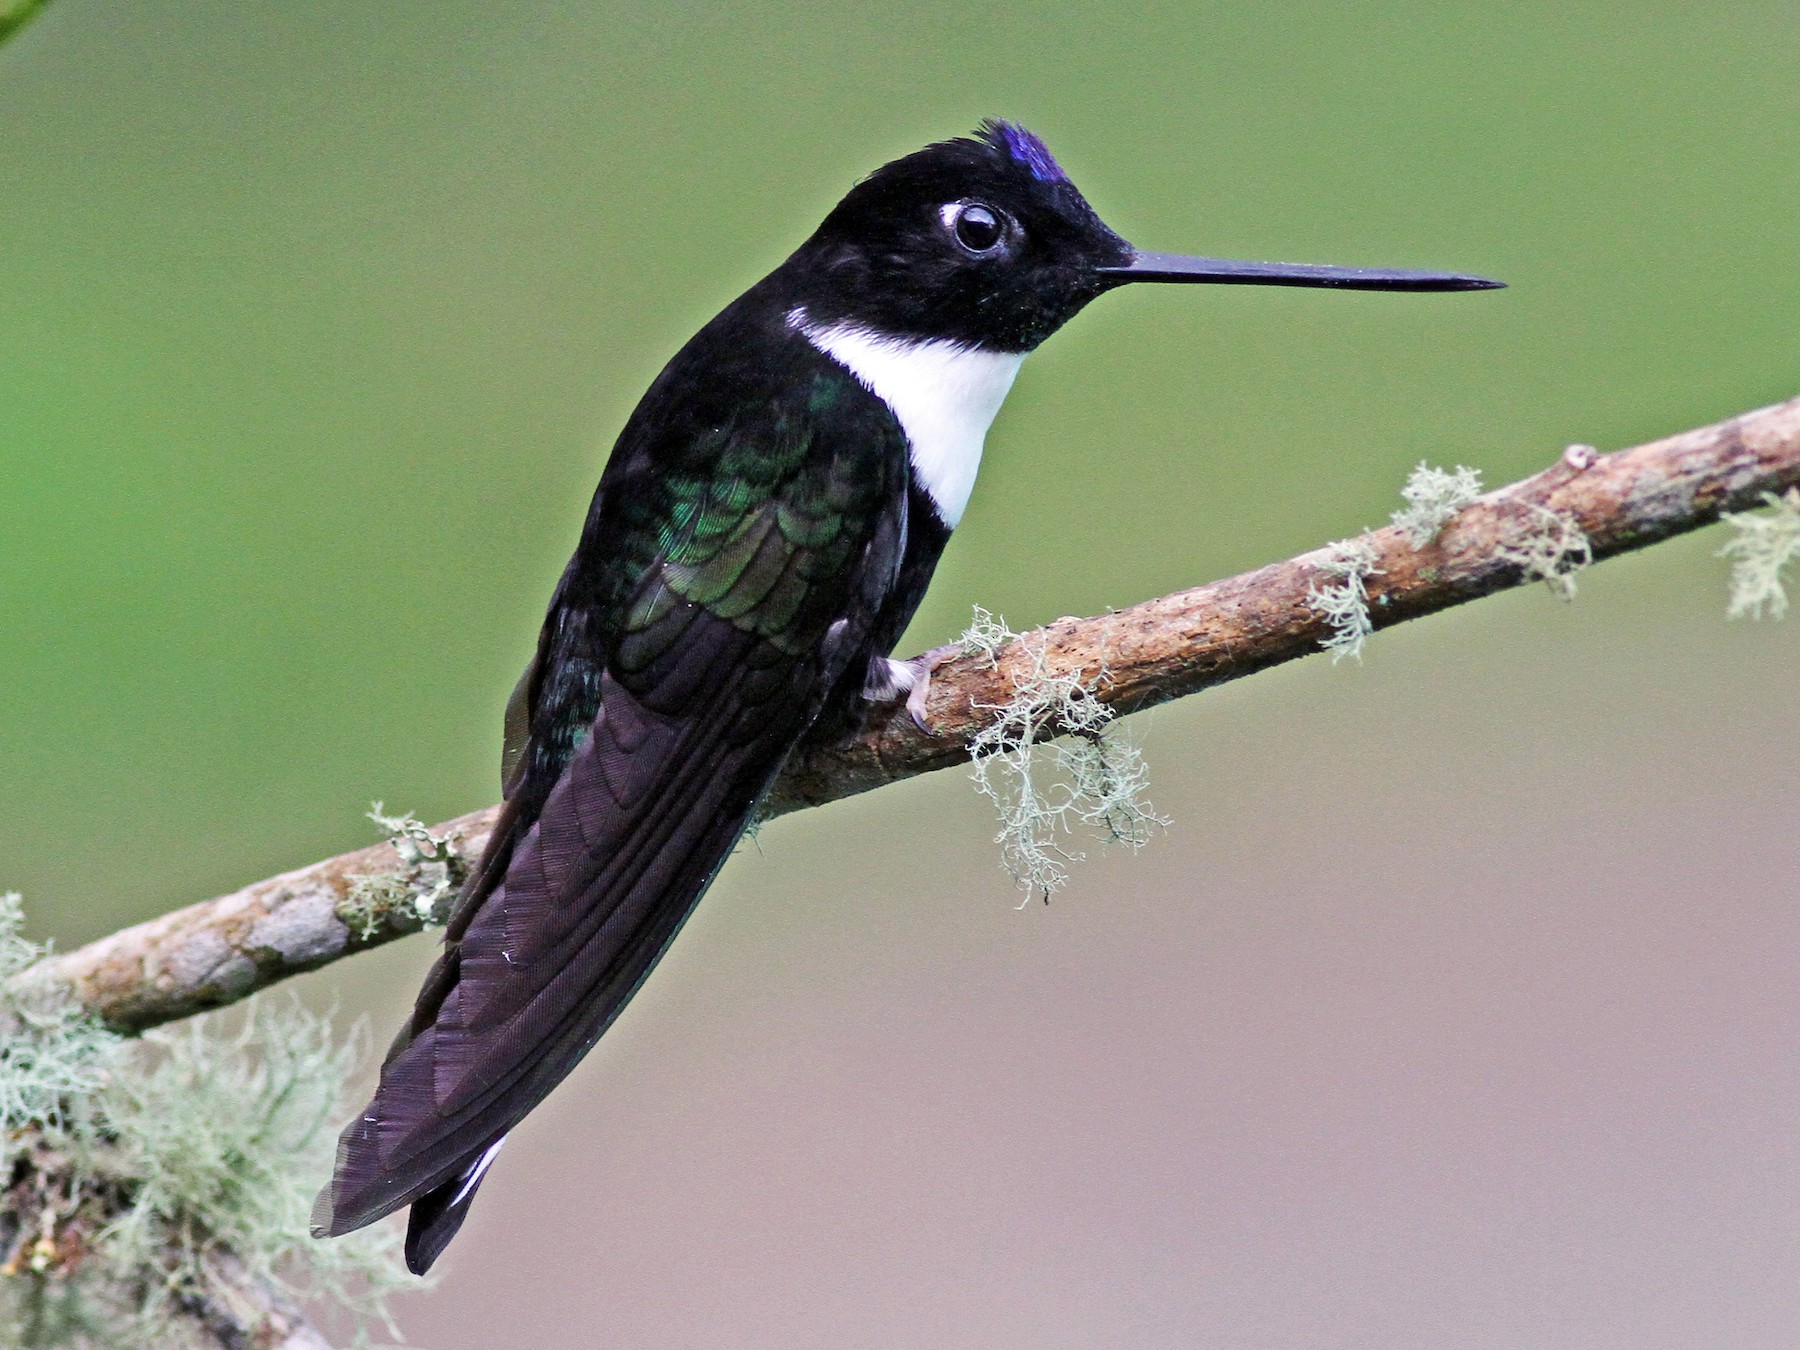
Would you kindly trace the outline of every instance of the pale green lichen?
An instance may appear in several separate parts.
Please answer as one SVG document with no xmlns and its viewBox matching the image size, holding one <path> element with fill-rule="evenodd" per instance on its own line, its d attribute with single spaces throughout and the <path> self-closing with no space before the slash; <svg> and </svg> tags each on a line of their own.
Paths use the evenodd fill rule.
<svg viewBox="0 0 1800 1350">
<path fill-rule="evenodd" d="M 1392 523 L 1404 530 L 1414 548 L 1421 548 L 1432 541 L 1450 519 L 1479 498 L 1482 488 L 1480 471 L 1459 464 L 1453 472 L 1434 467 L 1422 460 L 1410 476 L 1401 493 L 1407 507 L 1391 514 Z"/>
<path fill-rule="evenodd" d="M 453 832 L 439 837 L 410 813 L 386 816 L 382 802 L 374 802 L 367 815 L 388 838 L 403 865 L 400 871 L 355 876 L 336 912 L 355 937 L 366 942 L 398 919 L 406 929 L 445 924 L 449 905 L 466 878 L 467 870 L 458 847 L 461 837 Z"/>
<path fill-rule="evenodd" d="M 1001 704 L 976 705 L 992 717 L 968 744 L 977 790 L 994 802 L 1001 824 L 994 841 L 1000 846 L 1003 866 L 1027 895 L 1047 899 L 1067 883 L 1069 865 L 1086 856 L 1067 843 L 1078 830 L 1092 831 L 1103 843 L 1119 843 L 1135 850 L 1147 843 L 1153 831 L 1168 826 L 1147 799 L 1148 769 L 1140 748 L 1111 725 L 1115 711 L 1095 695 L 1106 672 L 1090 678 L 1077 671 L 1054 673 L 1048 666 L 1043 641 L 1015 633 L 1000 618 L 977 606 L 972 624 L 959 642 L 965 652 L 996 664 L 1002 650 L 1017 642 L 1026 662 L 1013 677 L 1014 695 Z"/>
<path fill-rule="evenodd" d="M 346 1087 L 369 1048 L 361 1026 L 341 1041 L 333 1035 L 331 1021 L 291 999 L 254 1000 L 235 1035 L 219 1034 L 217 1015 L 146 1037 L 156 1061 L 147 1071 L 121 1075 L 107 1105 L 115 1149 L 134 1185 L 130 1207 L 102 1234 L 101 1247 L 116 1270 L 157 1272 L 161 1283 L 147 1282 L 138 1317 L 164 1320 L 173 1312 L 168 1293 L 203 1278 L 208 1249 L 216 1244 L 236 1254 L 254 1277 L 270 1281 L 300 1301 L 323 1300 L 398 1334 L 385 1310 L 387 1295 L 409 1284 L 397 1257 L 397 1234 L 383 1227 L 324 1244 L 310 1237 L 309 1213 L 320 1178 L 329 1174 L 335 1156 L 336 1122 L 347 1112 Z"/>
<path fill-rule="evenodd" d="M 978 604 L 973 609 L 971 624 L 959 638 L 957 644 L 965 654 L 983 659 L 991 666 L 996 662 L 1000 651 L 1019 636 L 1002 620 Z"/>
<path fill-rule="evenodd" d="M 46 949 L 22 937 L 23 911 L 19 893 L 0 893 L 0 1171 L 12 1165 L 14 1147 L 31 1127 L 72 1128 L 91 1097 L 107 1083 L 124 1045 L 123 1039 L 96 1024 L 82 1012 L 62 985 L 29 983 L 15 979 L 46 954 Z"/>
<path fill-rule="evenodd" d="M 1591 543 L 1572 515 L 1533 503 L 1525 503 L 1532 514 L 1532 527 L 1517 539 L 1496 550 L 1499 557 L 1520 567 L 1527 578 L 1543 580 L 1550 591 L 1565 602 L 1572 601 L 1577 593 L 1577 574 L 1592 564 L 1593 558 Z"/>
<path fill-rule="evenodd" d="M 352 878 L 344 899 L 336 908 L 336 914 L 358 941 L 367 942 L 388 928 L 395 917 L 413 911 L 413 890 L 400 876 L 389 874 L 361 874 Z"/>
<path fill-rule="evenodd" d="M 1331 544 L 1324 560 L 1316 564 L 1317 570 L 1334 580 L 1324 586 L 1314 585 L 1308 591 L 1308 605 L 1325 618 L 1331 632 L 1319 642 L 1323 648 L 1331 653 L 1334 664 L 1348 656 L 1360 662 L 1364 643 L 1373 631 L 1366 588 L 1366 578 L 1375 574 L 1377 557 L 1373 544 L 1364 536 Z"/>
<path fill-rule="evenodd" d="M 1768 512 L 1724 513 L 1721 519 L 1737 533 L 1718 551 L 1718 556 L 1733 558 L 1727 617 L 1761 619 L 1765 613 L 1772 619 L 1782 619 L 1789 605 L 1781 574 L 1787 564 L 1800 556 L 1800 486 L 1779 496 L 1769 491 L 1762 494 Z"/>
<path fill-rule="evenodd" d="M 245 1012 L 215 1015 L 133 1042 L 99 1027 L 55 984 L 20 977 L 44 952 L 21 938 L 18 898 L 0 896 L 0 1115 L 6 1150 L 0 1180 L 0 1345 L 34 1347 L 217 1346 L 190 1312 L 196 1295 L 211 1287 L 207 1264 L 227 1253 L 251 1275 L 297 1299 L 330 1302 L 359 1324 L 393 1326 L 384 1309 L 388 1294 L 408 1282 L 397 1259 L 395 1233 L 373 1229 L 327 1245 L 309 1238 L 311 1194 L 333 1163 L 335 1123 L 346 1110 L 346 1086 L 367 1043 L 362 1033 L 337 1044 L 327 1019 L 286 998 L 275 1008 L 254 1000 Z M 234 1035 L 217 1030 L 227 1017 L 242 1018 Z"/>
</svg>

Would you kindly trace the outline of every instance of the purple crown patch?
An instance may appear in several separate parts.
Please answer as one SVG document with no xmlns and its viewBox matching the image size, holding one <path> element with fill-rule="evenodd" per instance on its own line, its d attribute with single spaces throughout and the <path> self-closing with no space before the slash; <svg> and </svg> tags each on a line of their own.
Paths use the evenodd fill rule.
<svg viewBox="0 0 1800 1350">
<path fill-rule="evenodd" d="M 1005 121 L 996 121 L 984 128 L 990 141 L 1004 148 L 1014 160 L 1028 168 L 1036 180 L 1043 182 L 1065 182 L 1067 177 L 1046 146 L 1037 136 L 1017 124 Z"/>
</svg>

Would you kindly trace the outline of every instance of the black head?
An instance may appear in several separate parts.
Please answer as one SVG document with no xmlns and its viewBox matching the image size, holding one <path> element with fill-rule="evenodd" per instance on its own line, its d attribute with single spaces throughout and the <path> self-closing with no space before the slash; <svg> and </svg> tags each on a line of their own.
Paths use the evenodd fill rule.
<svg viewBox="0 0 1800 1350">
<path fill-rule="evenodd" d="M 789 262 L 790 275 L 800 282 L 809 321 L 824 324 L 848 321 L 894 336 L 945 339 L 992 350 L 1029 352 L 1105 290 L 1133 281 L 1237 283 L 1395 290 L 1492 289 L 1498 282 L 1453 274 L 1239 262 L 1139 252 L 1105 225 L 1037 137 L 1015 124 L 989 120 L 973 136 L 936 143 L 884 166 L 853 188 Z"/>
</svg>

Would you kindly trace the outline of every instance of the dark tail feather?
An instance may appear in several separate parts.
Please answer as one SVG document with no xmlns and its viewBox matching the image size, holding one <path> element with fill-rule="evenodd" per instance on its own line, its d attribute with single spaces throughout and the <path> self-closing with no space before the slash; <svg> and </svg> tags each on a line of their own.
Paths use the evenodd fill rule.
<svg viewBox="0 0 1800 1350">
<path fill-rule="evenodd" d="M 667 948 L 726 858 L 813 707 L 746 654 L 761 639 L 706 617 L 710 640 L 679 653 L 663 686 L 686 682 L 707 687 L 702 711 L 686 717 L 657 712 L 603 676 L 601 711 L 532 822 L 512 844 L 495 845 L 446 931 L 444 951 L 427 980 L 411 1023 L 393 1045 L 372 1101 L 341 1135 L 335 1172 L 314 1210 L 314 1234 L 331 1237 L 364 1226 L 405 1205 L 414 1205 L 407 1253 L 413 1270 L 426 1268 L 456 1233 L 498 1140 L 536 1106 L 598 1040 Z M 763 703 L 747 705 L 745 689 L 763 692 Z M 736 678 L 748 668 L 760 679 Z"/>
<path fill-rule="evenodd" d="M 460 1173 L 415 1200 L 411 1207 L 404 1250 L 408 1270 L 417 1275 L 424 1275 L 446 1248 L 461 1227 L 485 1174 L 505 1140 L 504 1134 L 478 1154 Z"/>
</svg>

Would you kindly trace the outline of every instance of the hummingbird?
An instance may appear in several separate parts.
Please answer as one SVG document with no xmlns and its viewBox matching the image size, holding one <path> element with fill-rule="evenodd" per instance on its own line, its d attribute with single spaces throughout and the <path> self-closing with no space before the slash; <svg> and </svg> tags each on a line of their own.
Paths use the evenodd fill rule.
<svg viewBox="0 0 1800 1350">
<path fill-rule="evenodd" d="M 872 705 L 904 699 L 921 726 L 933 660 L 892 658 L 969 499 L 988 432 L 1024 358 L 1098 296 L 1132 283 L 1250 284 L 1392 291 L 1477 291 L 1502 283 L 1459 273 L 1235 261 L 1140 251 L 1105 225 L 1038 137 L 1011 121 L 985 121 L 972 135 L 939 142 L 885 165 L 854 186 L 797 250 L 695 334 L 658 375 L 622 429 L 505 720 L 501 810 L 489 843 L 456 901 L 438 958 L 384 1062 L 372 1101 L 341 1133 L 334 1174 L 313 1209 L 314 1236 L 339 1236 L 410 1205 L 405 1260 L 422 1275 L 456 1235 L 505 1138 L 598 1041 L 662 956 L 741 837 L 789 755 L 853 731 Z"/>
</svg>

